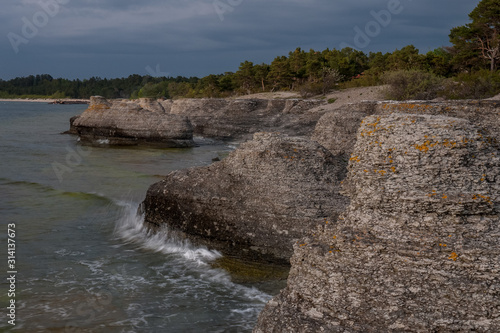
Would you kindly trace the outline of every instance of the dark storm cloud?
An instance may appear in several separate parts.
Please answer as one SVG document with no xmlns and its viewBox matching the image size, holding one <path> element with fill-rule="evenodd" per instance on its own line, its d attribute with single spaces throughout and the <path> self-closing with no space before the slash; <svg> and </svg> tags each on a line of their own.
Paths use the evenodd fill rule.
<svg viewBox="0 0 500 333">
<path fill-rule="evenodd" d="M 351 45 L 365 51 L 389 51 L 413 44 L 423 52 L 448 44 L 448 34 L 452 27 L 467 23 L 467 16 L 479 1 L 461 0 L 382 0 L 337 1 L 331 0 L 158 0 L 28 0 L 14 1 L 0 0 L 4 2 L 0 18 L 0 26 L 4 36 L 0 45 L 3 62 L 0 72 L 0 77 L 6 78 L 37 73 L 49 73 L 55 76 L 83 78 L 93 76 L 111 77 L 126 76 L 133 73 L 146 74 L 152 69 L 173 75 L 202 75 L 236 70 L 240 61 L 269 62 L 276 56 L 285 54 L 297 47 L 319 49 L 338 48 L 342 45 Z"/>
</svg>

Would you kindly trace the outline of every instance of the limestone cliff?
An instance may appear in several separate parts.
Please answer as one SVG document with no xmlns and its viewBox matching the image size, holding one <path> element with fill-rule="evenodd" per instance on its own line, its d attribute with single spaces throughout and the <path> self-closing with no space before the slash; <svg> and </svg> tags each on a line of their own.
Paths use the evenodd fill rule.
<svg viewBox="0 0 500 333">
<path fill-rule="evenodd" d="M 260 316 L 255 332 L 500 332 L 500 160 L 497 133 L 476 125 L 483 120 L 482 115 L 465 115 L 465 118 L 475 118 L 475 123 L 462 118 L 416 114 L 393 114 L 366 117 L 357 133 L 343 190 L 352 202 L 336 223 L 326 224 L 312 232 L 309 237 L 296 244 L 287 288 L 270 301 Z"/>
<path fill-rule="evenodd" d="M 123 100 L 109 101 L 101 97 L 92 97 L 88 109 L 79 116 L 71 119 L 71 133 L 76 133 L 83 142 L 125 145 L 132 145 L 141 143 L 156 144 L 165 147 L 188 147 L 193 146 L 193 127 L 186 116 L 167 114 L 160 103 L 154 100 L 142 99 L 139 103 Z"/>
<path fill-rule="evenodd" d="M 209 166 L 173 172 L 162 181 L 151 186 L 143 203 L 146 223 L 154 228 L 167 225 L 175 230 L 182 231 L 192 240 L 220 250 L 225 254 L 250 257 L 256 260 L 265 260 L 288 264 L 291 255 L 293 242 L 303 237 L 304 231 L 328 222 L 327 217 L 333 219 L 347 207 L 347 199 L 339 194 L 340 179 L 344 178 L 345 164 L 315 142 L 302 138 L 285 136 L 281 134 L 257 133 L 252 141 L 246 142 L 222 161 Z"/>
<path fill-rule="evenodd" d="M 324 101 L 316 100 L 282 99 L 271 100 L 255 99 L 190 99 L 168 100 L 141 99 L 136 101 L 118 100 L 107 100 L 101 97 L 92 97 L 89 108 L 80 116 L 71 119 L 69 133 L 79 135 L 83 141 L 93 142 L 107 140 L 116 144 L 134 144 L 144 142 L 157 142 L 174 146 L 192 146 L 192 135 L 218 139 L 244 141 L 252 138 L 253 133 L 263 131 L 276 131 L 291 135 L 303 136 L 311 134 L 318 120 L 325 112 L 314 107 L 324 104 Z"/>
<path fill-rule="evenodd" d="M 194 134 L 200 136 L 228 140 L 246 140 L 251 139 L 254 133 L 263 131 L 270 132 L 279 132 L 295 136 L 311 135 L 316 123 L 323 113 L 314 108 L 326 102 L 318 100 L 284 99 L 182 99 L 179 100 L 166 100 L 161 102 L 162 106 L 171 114 L 183 115 L 188 117 L 194 126 Z"/>
<path fill-rule="evenodd" d="M 451 101 L 441 102 L 419 101 L 400 102 L 384 101 L 369 101 L 346 105 L 326 113 L 320 118 L 312 135 L 312 139 L 321 144 L 335 154 L 350 155 L 356 141 L 356 134 L 360 123 L 363 118 L 369 115 L 385 115 L 395 113 L 403 113 L 437 115 L 443 115 L 467 119 L 473 123 L 483 128 L 488 129 L 495 138 L 500 141 L 500 102 L 496 101 Z"/>
</svg>

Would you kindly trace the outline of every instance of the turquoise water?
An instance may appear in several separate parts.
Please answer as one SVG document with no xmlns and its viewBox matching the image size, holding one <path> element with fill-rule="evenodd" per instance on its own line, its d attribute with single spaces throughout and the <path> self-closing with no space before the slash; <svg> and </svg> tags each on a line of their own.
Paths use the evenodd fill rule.
<svg viewBox="0 0 500 333">
<path fill-rule="evenodd" d="M 234 283 L 226 271 L 211 268 L 210 262 L 219 257 L 221 253 L 205 248 L 198 248 L 185 241 L 172 238 L 167 231 L 150 236 L 142 227 L 142 218 L 135 213 L 149 186 L 173 170 L 210 164 L 213 157 L 226 155 L 234 146 L 223 144 L 204 144 L 192 149 L 86 147 L 79 145 L 75 136 L 59 134 L 68 129 L 70 117 L 82 112 L 82 105 L 49 105 L 41 103 L 0 102 L 0 213 L 2 249 L 0 255 L 3 278 L 1 304 L 5 312 L 0 329 L 16 332 L 250 332 L 260 311 L 271 296 L 254 286 Z M 16 276 L 15 297 L 9 297 L 7 238 L 7 224 L 15 224 L 15 264 Z M 15 326 L 9 325 L 6 308 L 12 298 L 16 301 Z"/>
</svg>

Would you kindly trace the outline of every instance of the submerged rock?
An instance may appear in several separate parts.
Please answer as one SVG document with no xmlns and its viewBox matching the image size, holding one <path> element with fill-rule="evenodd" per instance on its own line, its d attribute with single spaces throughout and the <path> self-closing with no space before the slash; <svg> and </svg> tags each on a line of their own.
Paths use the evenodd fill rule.
<svg viewBox="0 0 500 333">
<path fill-rule="evenodd" d="M 91 97 L 89 108 L 76 118 L 72 118 L 70 132 L 78 134 L 82 142 L 96 144 L 103 143 L 115 145 L 134 145 L 143 143 L 160 145 L 164 147 L 190 147 L 194 145 L 192 126 L 187 117 L 166 113 L 160 103 L 156 100 L 142 99 L 138 103 L 124 100 L 109 101 L 99 96 Z"/>
<path fill-rule="evenodd" d="M 164 225 L 183 232 L 193 241 L 208 245 L 226 254 L 287 264 L 292 254 L 292 244 L 304 236 L 304 231 L 326 223 L 329 218 L 334 218 L 347 207 L 347 199 L 339 194 L 340 179 L 344 177 L 346 164 L 315 142 L 302 138 L 286 136 L 274 133 L 256 133 L 253 140 L 245 143 L 223 160 L 206 167 L 177 171 L 170 174 L 162 181 L 151 186 L 144 201 L 145 223 L 154 228 Z"/>
<path fill-rule="evenodd" d="M 500 157 L 496 135 L 464 119 L 441 116 L 406 114 L 395 114 L 386 116 L 370 116 L 364 119 L 350 158 L 348 177 L 344 183 L 344 192 L 351 200 L 349 207 L 336 222 L 325 225 L 295 247 L 287 288 L 266 305 L 253 332 L 500 332 Z"/>
</svg>

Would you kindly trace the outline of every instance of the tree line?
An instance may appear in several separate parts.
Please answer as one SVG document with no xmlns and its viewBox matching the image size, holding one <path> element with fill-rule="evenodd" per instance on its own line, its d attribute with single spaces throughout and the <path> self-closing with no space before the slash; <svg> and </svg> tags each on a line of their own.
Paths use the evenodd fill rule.
<svg viewBox="0 0 500 333">
<path fill-rule="evenodd" d="M 78 79 L 72 80 L 61 78 L 54 78 L 50 75 L 45 74 L 41 75 L 32 75 L 25 77 L 20 77 L 10 80 L 4 80 L 0 79 L 0 98 L 14 98 L 18 97 L 31 98 L 41 97 L 58 98 L 66 98 L 85 99 L 91 96 L 99 95 L 108 98 L 137 98 L 142 88 L 151 85 L 186 82 L 188 84 L 194 84 L 200 80 L 197 78 L 175 77 L 177 78 L 159 78 L 134 74 L 126 78 L 119 78 L 111 79 L 96 77 L 83 80 Z"/>
<path fill-rule="evenodd" d="M 19 78 L 6 81 L 0 80 L 0 97 L 26 96 L 31 95 L 50 96 L 54 98 L 88 98 L 93 95 L 100 95 L 109 98 L 119 98 L 162 97 L 169 98 L 226 97 L 261 92 L 271 92 L 284 90 L 300 92 L 303 97 L 325 94 L 332 89 L 345 87 L 374 85 L 393 82 L 400 76 L 414 75 L 413 81 L 417 81 L 426 78 L 436 85 L 447 85 L 454 89 L 465 82 L 471 87 L 481 80 L 491 83 L 487 94 L 495 93 L 500 86 L 495 75 L 500 57 L 500 2 L 496 0 L 482 0 L 469 16 L 470 23 L 452 29 L 449 36 L 452 46 L 438 48 L 423 54 L 413 45 L 408 45 L 391 53 L 373 52 L 366 53 L 350 48 L 317 51 L 312 49 L 308 51 L 298 48 L 284 56 L 278 56 L 269 64 L 255 64 L 250 61 L 243 61 L 236 72 L 228 72 L 217 75 L 212 74 L 202 78 L 192 77 L 157 77 L 132 75 L 127 78 L 110 79 L 94 77 L 86 80 L 55 79 L 46 74 Z M 446 78 L 453 79 L 443 83 Z M 460 95 L 463 91 L 453 93 Z"/>
</svg>

